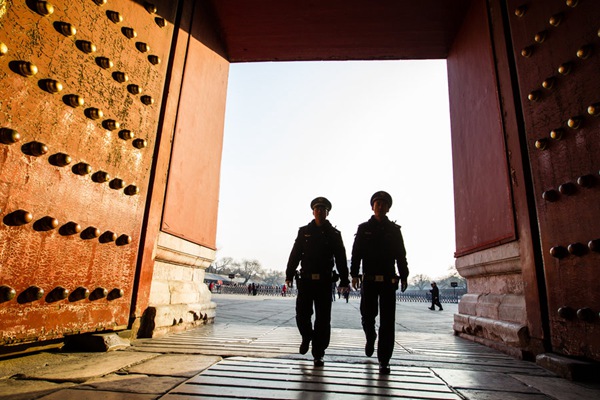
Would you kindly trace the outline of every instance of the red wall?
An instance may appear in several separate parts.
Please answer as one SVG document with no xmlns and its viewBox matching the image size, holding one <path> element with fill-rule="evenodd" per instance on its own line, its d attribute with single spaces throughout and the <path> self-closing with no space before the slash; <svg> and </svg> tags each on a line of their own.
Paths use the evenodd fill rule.
<svg viewBox="0 0 600 400">
<path fill-rule="evenodd" d="M 456 242 L 456 256 L 463 255 L 513 240 L 515 236 L 514 216 L 511 196 L 501 111 L 498 97 L 495 67 L 485 2 L 473 2 L 447 60 L 451 122 L 455 196 Z"/>
<path fill-rule="evenodd" d="M 204 17 L 205 13 L 201 6 L 197 5 L 194 16 L 179 103 L 163 218 L 161 229 L 186 240 L 215 249 L 220 172 L 226 97 L 229 67 L 229 63 L 219 52 L 220 47 L 210 23 Z"/>
</svg>

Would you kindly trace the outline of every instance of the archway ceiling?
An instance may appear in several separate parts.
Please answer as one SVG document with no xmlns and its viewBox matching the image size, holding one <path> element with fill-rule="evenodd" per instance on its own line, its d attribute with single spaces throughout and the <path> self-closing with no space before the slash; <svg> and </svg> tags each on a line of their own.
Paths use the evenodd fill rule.
<svg viewBox="0 0 600 400">
<path fill-rule="evenodd" d="M 227 58 L 231 62 L 286 61 L 404 59 L 438 59 L 447 57 L 450 47 L 466 12 L 470 0 L 244 0 L 208 0 L 226 48 Z"/>
</svg>

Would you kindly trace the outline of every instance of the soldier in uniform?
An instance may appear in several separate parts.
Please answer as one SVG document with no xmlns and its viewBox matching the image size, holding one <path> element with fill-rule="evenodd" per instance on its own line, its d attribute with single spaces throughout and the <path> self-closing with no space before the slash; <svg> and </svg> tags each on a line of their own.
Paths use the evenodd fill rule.
<svg viewBox="0 0 600 400">
<path fill-rule="evenodd" d="M 356 290 L 362 277 L 360 308 L 363 328 L 366 336 L 365 354 L 369 357 L 373 354 L 377 334 L 375 328 L 375 321 L 379 311 L 380 316 L 379 339 L 377 350 L 380 373 L 390 374 L 389 362 L 393 352 L 395 337 L 395 320 L 396 294 L 399 284 L 402 292 L 406 290 L 409 271 L 407 266 L 406 253 L 400 227 L 388 219 L 386 215 L 392 204 L 392 198 L 387 192 L 379 191 L 372 196 L 370 202 L 374 215 L 366 222 L 359 225 L 353 245 L 350 270 L 352 278 L 352 285 Z M 362 276 L 359 272 L 362 261 Z"/>
<path fill-rule="evenodd" d="M 306 354 L 312 340 L 312 354 L 314 358 L 314 365 L 320 367 L 324 365 L 323 357 L 330 341 L 331 319 L 331 311 L 332 303 L 331 298 L 332 274 L 335 260 L 335 265 L 340 278 L 340 286 L 348 288 L 349 283 L 347 261 L 345 250 L 340 232 L 334 228 L 327 219 L 328 214 L 332 207 L 330 201 L 323 197 L 317 197 L 310 204 L 314 218 L 309 224 L 300 228 L 289 258 L 286 271 L 286 284 L 291 288 L 294 276 L 296 276 L 298 293 L 296 303 L 296 321 L 302 340 L 299 350 L 300 354 Z M 314 329 L 312 323 L 313 305 L 315 314 Z M 295 273 L 300 262 L 301 268 L 299 274 Z"/>
<path fill-rule="evenodd" d="M 430 291 L 432 295 L 432 304 L 430 308 L 428 309 L 432 310 L 436 310 L 435 309 L 436 304 L 441 312 L 443 309 L 439 299 L 439 288 L 438 288 L 436 283 L 432 281 L 431 285 L 432 289 Z"/>
</svg>

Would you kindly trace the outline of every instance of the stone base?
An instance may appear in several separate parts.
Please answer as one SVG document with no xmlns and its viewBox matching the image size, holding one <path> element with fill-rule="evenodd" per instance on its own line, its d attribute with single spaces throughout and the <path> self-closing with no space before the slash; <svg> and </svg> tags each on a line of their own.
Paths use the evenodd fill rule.
<svg viewBox="0 0 600 400">
<path fill-rule="evenodd" d="M 534 361 L 536 355 L 545 351 L 543 340 L 536 328 L 536 322 L 529 319 L 539 305 L 533 305 L 534 311 L 529 314 L 526 292 L 527 283 L 522 275 L 523 260 L 521 256 L 521 244 L 517 240 L 456 258 L 457 271 L 468 280 L 468 293 L 461 298 L 458 307 L 458 314 L 455 315 L 453 327 L 456 335 L 470 339 L 496 349 L 519 359 Z"/>
<path fill-rule="evenodd" d="M 453 328 L 456 335 L 475 341 L 496 349 L 519 359 L 531 359 L 528 349 L 530 340 L 527 325 L 496 320 L 482 317 L 459 314 L 455 314 Z"/>
<path fill-rule="evenodd" d="M 216 312 L 216 303 L 211 301 L 211 294 L 207 286 L 204 282 L 205 270 L 215 258 L 216 251 L 161 231 L 158 241 L 149 300 L 149 306 L 145 311 L 140 319 L 136 319 L 132 324 L 132 328 L 137 338 L 150 338 L 164 335 L 169 333 L 182 331 L 213 322 Z"/>
<path fill-rule="evenodd" d="M 99 352 L 105 352 L 125 349 L 130 346 L 129 340 L 121 338 L 117 333 L 103 333 L 99 334 L 84 334 L 65 337 L 65 349 L 72 351 Z"/>
<path fill-rule="evenodd" d="M 564 378 L 574 381 L 597 381 L 600 374 L 600 363 L 575 359 L 568 357 L 552 353 L 545 353 L 543 354 L 539 354 L 536 358 L 536 363 L 542 367 Z"/>
<path fill-rule="evenodd" d="M 178 332 L 193 328 L 202 325 L 214 322 L 216 311 L 216 303 L 211 302 L 200 304 L 184 304 L 170 305 L 150 306 L 144 313 L 141 319 L 139 329 L 137 333 L 137 338 L 150 338 L 164 335 L 169 333 Z"/>
</svg>

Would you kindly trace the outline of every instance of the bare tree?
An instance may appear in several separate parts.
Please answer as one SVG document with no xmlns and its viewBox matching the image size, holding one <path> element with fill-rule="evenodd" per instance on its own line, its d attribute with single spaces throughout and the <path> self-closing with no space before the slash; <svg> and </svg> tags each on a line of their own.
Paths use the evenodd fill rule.
<svg viewBox="0 0 600 400">
<path fill-rule="evenodd" d="M 411 286 L 413 286 L 419 289 L 419 290 L 423 290 L 430 285 L 431 279 L 430 277 L 424 274 L 418 274 L 411 278 L 410 282 Z"/>
<path fill-rule="evenodd" d="M 268 285 L 280 285 L 284 284 L 285 279 L 285 275 L 283 271 L 280 271 L 270 270 L 266 272 L 265 273 L 263 277 L 263 282 Z"/>
<path fill-rule="evenodd" d="M 243 259 L 239 264 L 237 271 L 238 274 L 245 279 L 243 283 L 244 285 L 251 279 L 265 274 L 260 263 L 258 260 L 249 260 Z"/>
<path fill-rule="evenodd" d="M 218 260 L 213 261 L 207 270 L 207 272 L 211 273 L 220 274 L 224 274 L 229 273 L 229 269 L 235 266 L 236 263 L 234 261 L 231 257 L 225 257 Z"/>
<path fill-rule="evenodd" d="M 448 270 L 448 274 L 445 277 L 438 279 L 437 284 L 440 289 L 444 288 L 448 288 L 452 287 L 451 282 L 457 282 L 457 287 L 466 288 L 467 284 L 466 279 L 460 276 L 454 265 L 451 265 Z"/>
</svg>

